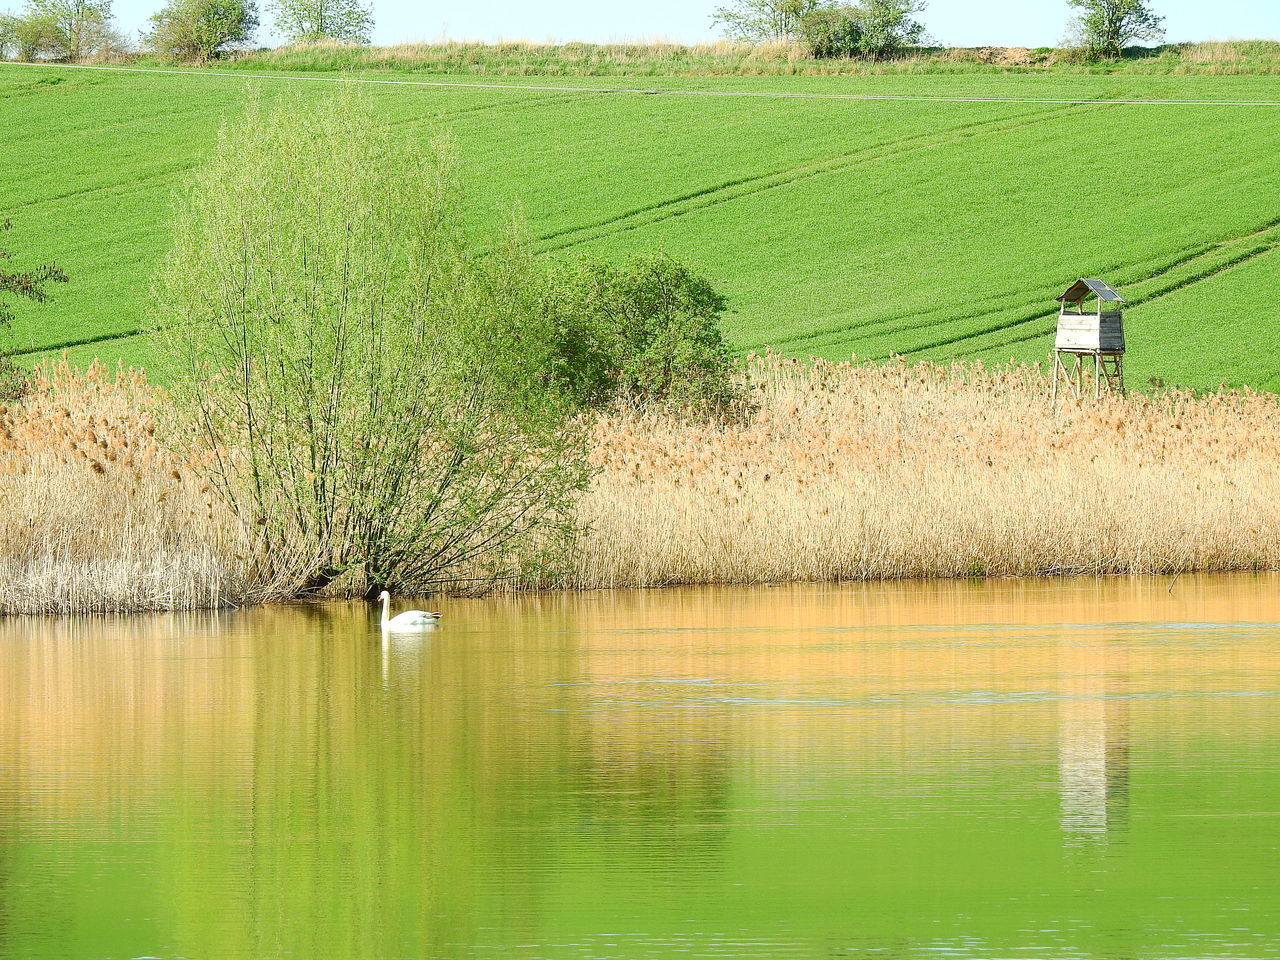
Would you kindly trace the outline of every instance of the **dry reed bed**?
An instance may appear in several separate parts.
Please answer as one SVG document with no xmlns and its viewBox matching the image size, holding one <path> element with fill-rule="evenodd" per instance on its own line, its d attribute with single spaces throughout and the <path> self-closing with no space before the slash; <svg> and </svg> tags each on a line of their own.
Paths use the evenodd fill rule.
<svg viewBox="0 0 1280 960">
<path fill-rule="evenodd" d="M 980 366 L 804 364 L 769 357 L 749 360 L 747 373 L 759 409 L 741 423 L 720 425 L 678 422 L 652 412 L 628 411 L 605 415 L 596 426 L 595 460 L 600 472 L 582 506 L 593 532 L 583 540 L 573 585 L 587 587 L 1068 573 L 1151 573 L 1272 567 L 1280 551 L 1280 402 L 1272 395 L 1228 393 L 1197 397 L 1184 393 L 1049 405 L 1046 381 L 1037 368 L 984 369 Z"/>
<path fill-rule="evenodd" d="M 1280 397 L 1248 392 L 1063 402 L 1051 410 L 1044 376 L 1035 368 L 984 369 L 980 366 L 804 364 L 767 357 L 749 359 L 743 370 L 754 402 L 752 412 L 728 424 L 676 418 L 648 409 L 613 410 L 597 417 L 593 458 L 599 472 L 581 502 L 581 519 L 589 526 L 562 586 L 596 587 L 1069 573 L 1147 573 L 1275 567 L 1280 550 Z M 41 613 L 198 608 L 231 604 L 253 594 L 253 566 L 235 524 L 203 476 L 203 464 L 182 458 L 163 438 L 165 396 L 136 374 L 70 370 L 64 362 L 40 372 L 29 398 L 0 408 L 0 612 Z"/>
<path fill-rule="evenodd" d="M 230 520 L 202 475 L 202 464 L 183 460 L 159 439 L 159 414 L 166 398 L 135 372 L 112 374 L 98 363 L 81 373 L 62 363 L 38 371 L 29 397 L 0 409 L 0 611 L 30 613 L 106 612 L 146 609 L 185 609 L 225 605 L 243 594 L 245 559 Z"/>
</svg>

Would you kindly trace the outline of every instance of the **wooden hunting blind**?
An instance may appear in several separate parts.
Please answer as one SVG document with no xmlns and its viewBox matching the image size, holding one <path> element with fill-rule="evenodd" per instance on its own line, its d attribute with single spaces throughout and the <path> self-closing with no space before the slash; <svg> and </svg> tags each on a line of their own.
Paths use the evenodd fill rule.
<svg viewBox="0 0 1280 960">
<path fill-rule="evenodd" d="M 1123 365 L 1125 343 L 1121 305 L 1125 302 L 1113 288 L 1102 280 L 1081 278 L 1074 282 L 1064 293 L 1057 297 L 1060 307 L 1054 348 L 1053 395 L 1056 399 L 1059 379 L 1066 379 L 1078 397 L 1083 386 L 1087 358 L 1092 358 L 1095 397 L 1100 397 L 1104 384 L 1109 391 L 1124 394 Z"/>
</svg>

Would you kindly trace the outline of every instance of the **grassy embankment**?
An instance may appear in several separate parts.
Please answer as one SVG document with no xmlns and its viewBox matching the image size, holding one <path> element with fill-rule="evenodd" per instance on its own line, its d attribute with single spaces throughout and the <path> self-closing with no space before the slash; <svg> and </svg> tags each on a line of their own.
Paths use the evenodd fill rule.
<svg viewBox="0 0 1280 960">
<path fill-rule="evenodd" d="M 609 82 L 672 92 L 658 97 L 523 88 L 555 74 L 557 86 L 599 86 L 587 74 L 625 56 L 588 51 L 578 66 L 566 46 L 540 60 L 540 48 L 450 46 L 426 51 L 286 50 L 246 57 L 202 75 L 168 75 L 0 65 L 0 138 L 7 146 L 0 210 L 16 223 L 8 244 L 31 262 L 58 261 L 72 277 L 54 303 L 22 320 L 15 332 L 24 363 L 71 349 L 72 359 L 151 363 L 150 341 L 141 333 L 147 289 L 165 249 L 172 193 L 210 153 L 220 121 L 239 116 L 249 95 L 324 97 L 330 85 L 283 78 L 335 76 L 339 68 L 383 80 L 486 83 L 479 73 L 509 76 L 505 88 L 369 85 L 369 97 L 406 137 L 427 139 L 447 131 L 457 141 L 475 237 L 518 204 L 540 256 L 620 255 L 659 248 L 700 266 L 731 299 L 728 338 L 741 353 L 771 346 L 791 356 L 933 359 L 1038 360 L 1049 350 L 1053 297 L 1076 275 L 1103 275 L 1129 297 L 1130 382 L 1280 388 L 1280 313 L 1272 283 L 1280 262 L 1280 105 L 1280 85 L 1268 47 L 1193 48 L 1177 55 L 1184 68 L 1203 56 L 1209 77 L 1169 69 L 1174 54 L 1123 62 L 1110 76 L 1067 65 L 1008 74 L 1003 67 L 957 63 L 954 72 L 933 71 L 929 61 L 837 67 L 872 74 L 841 76 L 717 76 L 703 63 L 689 77 L 667 62 L 664 77 L 648 75 L 653 56 L 637 55 L 633 78 Z M 724 92 L 999 98 L 1045 102 L 935 102 L 699 96 L 674 90 Z M 1132 103 L 1153 100 L 1243 101 L 1254 105 Z M 758 59 L 780 69 L 791 61 Z"/>
<path fill-rule="evenodd" d="M 594 426 L 593 458 L 598 473 L 578 509 L 589 530 L 579 541 L 567 576 L 549 586 L 587 587 L 992 575 L 1135 573 L 1274 568 L 1280 557 L 1280 404 L 1269 394 L 1165 395 L 1061 405 L 1055 417 L 1039 373 L 1026 367 L 994 372 L 980 367 L 806 365 L 761 358 L 746 365 L 757 411 L 741 423 L 712 424 L 623 409 L 600 415 Z M 204 606 L 238 600 L 254 577 L 250 552 L 203 479 L 201 464 L 180 461 L 157 436 L 156 394 L 132 377 L 110 378 L 100 369 L 85 377 L 54 370 L 25 404 L 4 411 L 0 497 L 9 519 L 0 546 L 0 612 L 47 612 Z"/>
<path fill-rule="evenodd" d="M 1116 61 L 1089 61 L 1076 51 L 1047 48 L 926 48 L 913 50 L 894 60 L 880 62 L 851 59 L 813 59 L 799 43 L 746 44 L 729 41 L 691 46 L 663 42 L 595 44 L 573 42 L 554 44 L 520 41 L 492 43 L 456 42 L 403 44 L 387 47 L 356 47 L 333 44 L 302 45 L 236 54 L 225 66 L 235 69 L 297 71 L 382 71 L 487 76 L 611 76 L 628 77 L 697 76 L 851 76 L 885 74 L 1048 72 L 1115 74 L 1280 74 L 1280 40 L 1246 40 L 1173 44 L 1152 48 L 1131 48 L 1126 57 Z"/>
</svg>

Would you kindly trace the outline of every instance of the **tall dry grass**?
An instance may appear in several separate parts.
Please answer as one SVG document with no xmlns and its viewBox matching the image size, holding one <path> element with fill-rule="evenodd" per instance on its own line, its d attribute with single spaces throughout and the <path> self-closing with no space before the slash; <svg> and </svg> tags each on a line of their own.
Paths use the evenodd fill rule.
<svg viewBox="0 0 1280 960">
<path fill-rule="evenodd" d="M 1280 400 L 1272 395 L 1228 393 L 1200 397 L 1184 394 L 1063 402 L 1052 410 L 1044 377 L 1036 368 L 985 369 L 980 366 L 803 364 L 770 357 L 750 360 L 747 372 L 758 409 L 741 422 L 724 425 L 677 421 L 651 411 L 621 411 L 602 417 L 596 427 L 595 460 L 600 471 L 581 507 L 593 530 L 582 542 L 572 585 L 581 587 L 1087 573 L 1144 573 L 1272 567 L 1280 558 Z"/>
<path fill-rule="evenodd" d="M 810 364 L 765 357 L 749 359 L 743 369 L 753 400 L 751 411 L 728 423 L 682 418 L 651 409 L 616 409 L 597 416 L 592 457 L 598 473 L 578 506 L 588 532 L 579 538 L 568 576 L 544 586 L 597 587 L 934 577 L 1133 573 L 1275 568 L 1280 553 L 1280 397 L 1245 391 L 1198 396 L 1183 392 L 1050 404 L 1045 379 L 1036 367 Z M 183 459 L 164 438 L 165 396 L 134 373 L 110 373 L 99 365 L 79 374 L 64 363 L 40 371 L 28 398 L 0 408 L 0 612 L 46 613 L 213 607 L 262 595 L 246 541 L 204 477 L 204 464 Z"/>
<path fill-rule="evenodd" d="M 36 371 L 27 397 L 0 407 L 0 611 L 12 613 L 106 612 L 222 606 L 243 597 L 248 564 L 229 517 L 203 475 L 203 464 L 181 459 L 163 439 L 162 414 L 165 398 L 136 372 L 111 372 L 99 364 L 79 373 L 63 362 Z"/>
</svg>

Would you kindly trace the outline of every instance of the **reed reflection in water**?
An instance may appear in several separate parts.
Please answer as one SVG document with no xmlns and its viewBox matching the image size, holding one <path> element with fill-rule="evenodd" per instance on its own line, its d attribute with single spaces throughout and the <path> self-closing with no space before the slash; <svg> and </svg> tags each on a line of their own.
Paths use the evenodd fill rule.
<svg viewBox="0 0 1280 960">
<path fill-rule="evenodd" d="M 0 957 L 382 958 L 403 957 L 1257 957 L 1280 956 L 1280 578 L 1267 575 L 1152 580 L 958 582 L 605 593 L 445 603 L 447 621 L 427 638 L 381 638 L 372 607 L 344 605 L 115 619 L 9 620 L 0 625 Z"/>
</svg>

